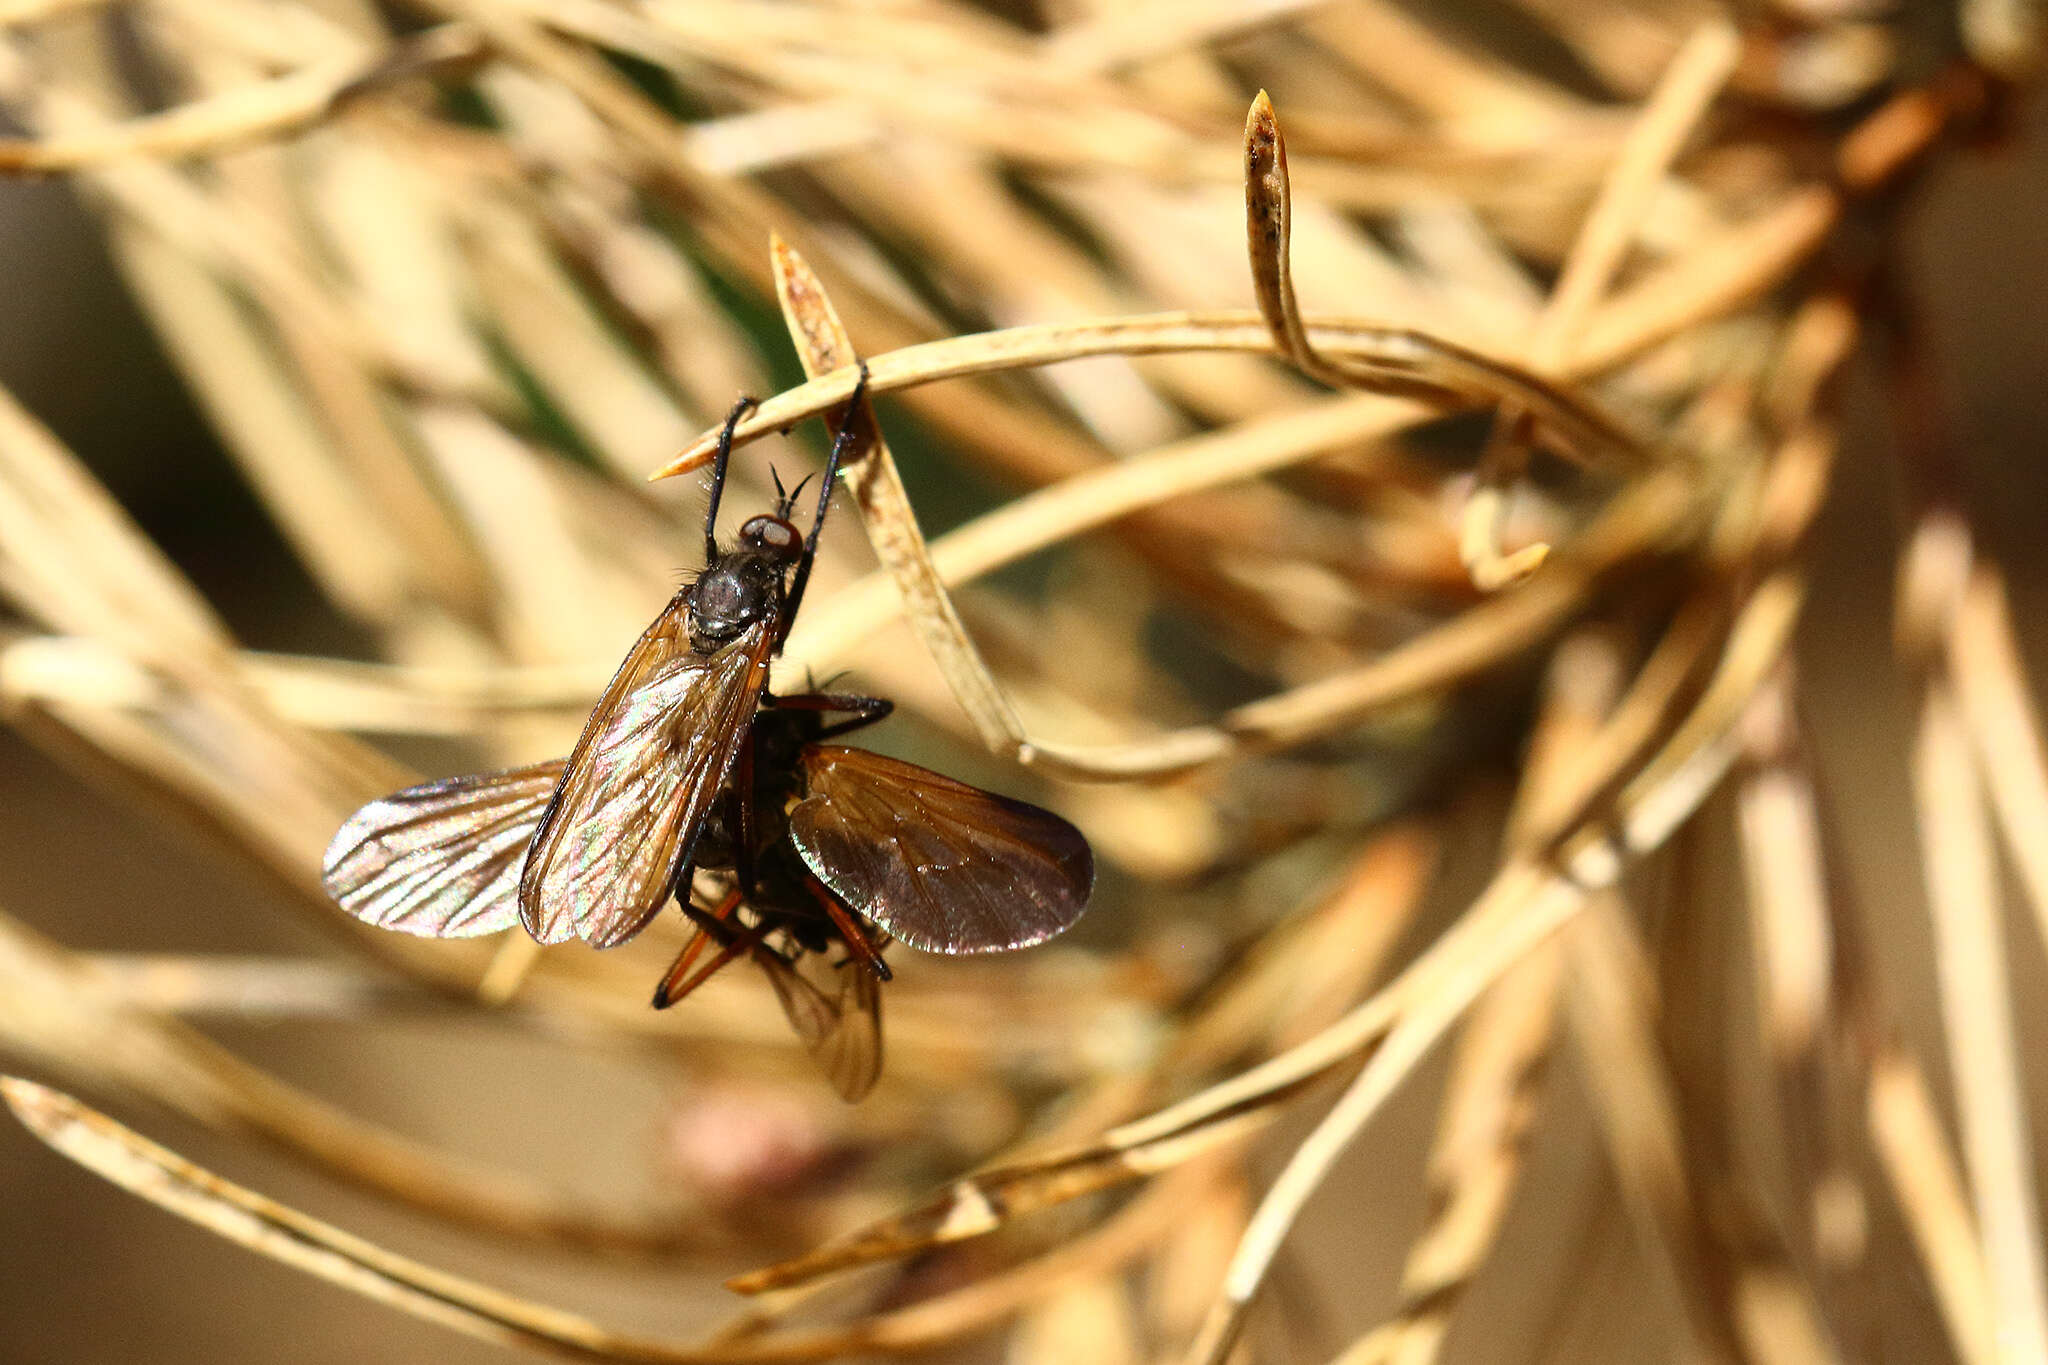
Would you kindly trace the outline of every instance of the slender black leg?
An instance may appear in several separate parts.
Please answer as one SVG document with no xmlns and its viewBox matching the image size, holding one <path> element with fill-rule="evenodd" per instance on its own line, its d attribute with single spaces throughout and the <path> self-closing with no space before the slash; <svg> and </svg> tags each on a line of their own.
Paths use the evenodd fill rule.
<svg viewBox="0 0 2048 1365">
<path fill-rule="evenodd" d="M 716 557 L 715 525 L 728 468 L 734 431 L 738 423 L 747 412 L 757 405 L 757 399 L 743 395 L 731 409 L 720 434 L 714 463 L 705 523 L 705 561 L 708 567 Z"/>
<path fill-rule="evenodd" d="M 822 527 L 835 488 L 838 471 L 845 453 L 852 445 L 861 426 L 860 418 L 869 378 L 867 363 L 863 359 L 859 365 L 859 378 L 846 406 L 846 416 L 831 445 L 816 510 L 782 615 L 776 648 L 779 653 L 800 608 L 811 572 Z"/>
<path fill-rule="evenodd" d="M 806 693 L 784 696 L 764 697 L 762 704 L 779 709 L 840 713 L 848 715 L 849 719 L 828 725 L 819 731 L 816 738 L 821 739 L 842 735 L 878 722 L 892 713 L 894 703 L 887 699 L 853 694 Z"/>
<path fill-rule="evenodd" d="M 695 870 L 693 849 L 692 856 L 685 858 L 676 868 L 670 880 L 670 894 L 687 915 L 691 910 L 692 884 Z"/>
</svg>

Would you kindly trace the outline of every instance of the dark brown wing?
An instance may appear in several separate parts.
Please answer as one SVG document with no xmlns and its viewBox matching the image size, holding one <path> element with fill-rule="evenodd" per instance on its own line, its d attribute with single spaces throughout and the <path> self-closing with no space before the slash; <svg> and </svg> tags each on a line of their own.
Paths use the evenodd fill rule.
<svg viewBox="0 0 2048 1365">
<path fill-rule="evenodd" d="M 610 947 L 634 935 L 666 901 L 674 875 L 717 797 L 754 716 L 772 644 L 770 624 L 757 623 L 731 644 L 709 655 L 693 654 L 688 645 L 685 607 L 680 596 L 640 637 L 592 713 L 567 765 L 527 857 L 517 896 L 523 924 L 537 941 L 554 944 L 577 936 L 598 947 Z"/>
<path fill-rule="evenodd" d="M 777 953 L 763 948 L 753 955 L 766 974 L 794 1030 L 837 1092 L 848 1102 L 857 1102 L 869 1092 L 881 1073 L 882 1049 L 879 982 L 869 969 L 853 961 L 837 967 L 838 984 L 836 998 L 830 998 Z"/>
<path fill-rule="evenodd" d="M 1041 943 L 1068 928 L 1086 907 L 1094 875 L 1091 849 L 1077 828 L 1046 810 L 982 790 L 905 762 L 842 746 L 812 745 L 801 754 L 808 795 L 789 814 L 790 837 L 810 870 L 854 910 L 917 949 L 950 954 L 1002 951 Z"/>
<path fill-rule="evenodd" d="M 459 777 L 416 786 L 365 805 L 344 824 L 328 847 L 323 864 L 323 882 L 330 895 L 350 914 L 373 925 L 431 937 L 472 937 L 511 928 L 519 923 L 517 892 L 523 859 L 564 766 L 560 759 L 523 768 Z"/>
</svg>

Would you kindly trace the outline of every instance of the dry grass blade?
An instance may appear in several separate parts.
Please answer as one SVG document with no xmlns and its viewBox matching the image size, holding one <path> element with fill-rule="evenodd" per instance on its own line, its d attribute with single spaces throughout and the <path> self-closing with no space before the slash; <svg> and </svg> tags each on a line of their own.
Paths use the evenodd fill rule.
<svg viewBox="0 0 2048 1365">
<path fill-rule="evenodd" d="M 1963 723 L 1968 727 L 2004 841 L 2031 906 L 2037 931 L 2048 943 L 2048 754 L 2016 643 L 2003 576 L 1995 566 L 1980 559 L 1972 567 L 1970 581 L 1957 604 L 1946 639 L 1948 671 L 1954 685 Z"/>
<path fill-rule="evenodd" d="M 1670 111 L 1653 104 L 1641 123 L 1652 135 L 1635 139 L 1624 153 L 1620 168 L 1590 221 L 1582 246 L 1568 260 L 1552 324 L 1531 343 L 1537 371 L 1555 373 L 1565 348 L 1555 341 L 1577 323 L 1617 261 L 1627 238 L 1620 223 L 1631 229 L 1649 180 L 1638 168 L 1648 159 L 1659 170 L 1733 62 L 1733 32 L 1714 29 L 1711 41 L 1699 41 L 1690 60 L 1678 65 Z M 1285 143 L 1268 96 L 1262 91 L 1252 104 L 1245 131 L 1247 235 L 1255 293 L 1278 350 L 1305 373 L 1330 385 L 1385 389 L 1391 376 L 1383 369 L 1333 364 L 1311 346 L 1301 318 L 1291 267 L 1291 196 Z M 1528 575 L 1548 556 L 1548 545 L 1530 545 L 1510 559 L 1502 554 L 1499 542 L 1507 485 L 1519 476 L 1525 453 L 1520 429 L 1529 411 L 1511 404 L 1501 414 L 1499 435 L 1482 456 L 1479 483 L 1466 515 L 1460 550 L 1480 587 L 1489 591 Z"/>
<path fill-rule="evenodd" d="M 1555 433 L 1564 449 L 1631 467 L 1647 460 L 1638 441 L 1587 401 L 1520 367 L 1425 333 L 1364 320 L 1320 316 L 1302 320 L 1305 338 L 1316 352 L 1343 361 L 1371 379 L 1354 379 L 1355 386 L 1448 407 L 1513 402 L 1530 410 Z M 1099 357 L 1211 352 L 1283 355 L 1260 314 L 1239 312 L 1144 314 L 1078 323 L 1039 324 L 933 341 L 869 357 L 870 395 L 912 390 L 942 381 Z M 761 403 L 733 431 L 736 447 L 838 407 L 850 397 L 857 376 L 849 369 L 824 374 Z M 719 430 L 709 429 L 648 477 L 661 480 L 705 465 L 715 448 Z M 1588 364 L 1569 378 L 1614 366 L 1637 348 L 1623 341 L 1597 365 Z M 1632 323 L 1619 317 L 1612 324 L 1619 335 Z"/>
<path fill-rule="evenodd" d="M 1554 915 L 1570 915 L 1585 889 L 1611 883 L 1618 874 L 1617 854 L 1655 849 L 1698 804 L 1733 759 L 1730 737 L 1742 704 L 1783 653 L 1797 614 L 1799 595 L 1777 580 L 1761 585 L 1728 638 L 1718 672 L 1695 707 L 1660 750 L 1619 790 L 1611 843 L 1593 810 L 1585 814 L 1589 824 L 1560 842 L 1555 858 L 1575 879 L 1569 886 L 1524 861 L 1505 866 L 1467 912 L 1397 979 L 1330 1028 L 1284 1054 L 1189 1099 L 1105 1135 L 1113 1144 L 1151 1141 L 1241 1109 L 1326 1070 L 1381 1039 L 1408 1007 L 1408 996 L 1425 993 L 1458 964 L 1482 957 L 1495 962 L 1504 943 L 1540 942 L 1555 925 Z M 1582 790 L 1596 795 L 1613 785 L 1590 774 Z M 1614 761 L 1629 762 L 1631 754 L 1615 749 Z"/>
<path fill-rule="evenodd" d="M 1245 131 L 1247 238 L 1255 295 L 1278 352 L 1311 377 L 1333 386 L 1396 394 L 1410 393 L 1433 378 L 1426 366 L 1392 363 L 1385 359 L 1339 361 L 1323 355 L 1311 343 L 1298 303 L 1291 265 L 1291 192 L 1284 141 L 1270 100 L 1262 91 L 1252 104 Z M 1563 453 L 1593 464 L 1606 459 L 1629 472 L 1642 467 L 1642 454 L 1628 441 L 1580 445 L 1571 426 L 1560 427 L 1553 413 L 1577 414 L 1581 401 L 1529 374 L 1522 381 L 1546 400 L 1540 409 L 1517 409 L 1542 418 L 1561 437 Z M 1455 352 L 1440 342 L 1435 348 L 1439 366 Z"/>
<path fill-rule="evenodd" d="M 1334 387 L 1344 387 L 1347 376 L 1316 353 L 1304 332 L 1291 270 L 1291 198 L 1285 144 L 1269 96 L 1262 89 L 1252 102 L 1244 132 L 1247 238 L 1253 284 L 1259 310 L 1271 331 L 1277 350 L 1305 373 Z"/>
<path fill-rule="evenodd" d="M 1582 328 L 1619 270 L 1669 168 L 1734 69 L 1740 49 L 1736 31 L 1722 22 L 1701 27 L 1679 50 L 1636 119 L 1575 240 L 1527 346 L 1526 360 L 1539 373 L 1557 373 L 1565 368 Z M 1527 444 L 1520 430 L 1524 414 L 1508 408 L 1497 422 L 1494 437 L 1485 448 L 1462 523 L 1459 549 L 1476 586 L 1490 592 L 1532 573 L 1547 558 L 1551 547 L 1539 541 L 1507 554 L 1501 542 L 1511 488 L 1526 470 Z"/>
<path fill-rule="evenodd" d="M 484 53 L 475 33 L 459 25 L 443 25 L 366 59 L 351 53 L 319 61 L 280 77 L 236 87 L 222 94 L 139 119 L 34 139 L 0 139 L 0 173 L 42 174 L 83 169 L 126 160 L 175 160 L 223 153 L 244 144 L 286 136 L 328 118 L 353 101 L 391 82 L 477 61 Z"/>
<path fill-rule="evenodd" d="M 1867 1121 L 1872 1143 L 1927 1273 L 1957 1357 L 1967 1365 L 1992 1365 L 2000 1359 L 1992 1284 L 1962 1175 L 1953 1157 L 1942 1117 L 1920 1064 L 1894 1045 L 1882 1049 L 1872 1063 L 1866 1100 Z"/>
<path fill-rule="evenodd" d="M 1735 1108 L 1743 1129 L 1728 1141 L 1738 1148 L 1772 1147 L 1785 1153 L 1776 1181 L 1757 1181 L 1782 1212 L 1786 1260 L 1806 1265 L 1804 1293 L 1779 1295 L 1795 1340 L 1824 1336 L 1853 1340 L 1868 1314 L 1857 1283 L 1868 1255 L 1858 1096 L 1868 1041 L 1861 1024 L 1881 1007 L 1869 997 L 1867 947 L 1847 889 L 1829 874 L 1821 801 L 1797 721 L 1793 669 L 1789 663 L 1753 699 L 1743 727 L 1746 764 L 1733 798 L 1750 925 L 1750 961 L 1768 1097 Z M 1738 1266 L 1735 1293 L 1739 1302 L 1750 1280 L 1778 1269 L 1747 1258 Z M 1830 1321 L 1825 1332 L 1814 1323 L 1824 1313 Z"/>
<path fill-rule="evenodd" d="M 1698 512 L 1693 486 L 1682 477 L 1652 475 L 1625 490 L 1575 545 L 1556 556 L 1549 571 L 1368 662 L 1289 691 L 1235 708 L 1217 720 L 1118 746 L 1059 750 L 1048 756 L 1051 770 L 1073 777 L 1125 780 L 1170 777 L 1239 753 L 1287 747 L 1355 724 L 1366 716 L 1496 665 L 1554 632 L 1583 607 L 1589 592 L 1617 568 L 1681 542 Z M 872 613 L 845 602 L 831 611 L 827 648 L 819 645 L 820 632 L 795 637 L 790 657 L 818 670 L 844 662 L 844 650 L 886 618 L 887 601 L 879 601 Z M 950 582 L 949 546 L 969 544 L 970 526 L 934 544 L 934 563 Z M 1012 525 L 1036 511 L 1021 499 Z M 989 524 L 1006 515 L 990 513 Z"/>
<path fill-rule="evenodd" d="M 798 220 L 750 183 L 720 177 L 691 158 L 677 123 L 598 55 L 558 39 L 522 8 L 495 0 L 435 0 L 434 8 L 474 24 L 502 54 L 571 96 L 610 130 L 634 180 L 643 181 L 692 220 L 726 270 L 768 292 L 774 287 L 771 269 L 764 267 L 759 245 L 777 232 L 803 253 L 852 315 L 856 326 L 880 347 L 903 346 L 929 335 L 930 327 L 897 299 L 866 286 L 855 272 L 842 268 L 827 243 L 798 228 Z M 922 415 L 978 444 L 990 457 L 1023 475 L 1040 479 L 1074 471 L 1096 458 L 1088 443 L 1076 433 L 1030 409 L 970 388 L 916 397 Z M 833 401 L 844 402 L 851 384 Z"/>
<path fill-rule="evenodd" d="M 867 435 L 849 454 L 842 472 L 877 556 L 895 584 L 905 613 L 987 747 L 1009 756 L 1027 749 L 1022 724 L 971 640 L 938 573 L 870 403 L 863 399 L 859 410 L 841 408 L 834 425 L 861 424 Z M 777 236 L 770 247 L 778 299 L 808 376 L 855 367 L 860 358 L 821 284 L 799 254 Z"/>
<path fill-rule="evenodd" d="M 415 985 L 374 975 L 362 968 L 314 958 L 109 952 L 86 955 L 83 962 L 111 999 L 165 1017 L 233 1019 L 266 1022 L 315 1019 L 350 1022 L 375 1015 L 442 1014 L 454 1007 L 454 1001 L 427 993 Z"/>
<path fill-rule="evenodd" d="M 1337 1160 L 1414 1068 L 1474 1000 L 1578 910 L 1583 898 L 1577 887 L 1518 866 L 1509 868 L 1468 915 L 1468 923 L 1491 921 L 1498 929 L 1467 959 L 1448 964 L 1408 1001 L 1360 1074 L 1292 1155 L 1262 1200 L 1238 1246 L 1217 1299 L 1185 1358 L 1193 1365 L 1222 1365 L 1242 1333 L 1245 1311 L 1264 1284 L 1287 1233 Z"/>
<path fill-rule="evenodd" d="M 1568 995 L 1573 1039 L 1586 1061 L 1594 1105 L 1620 1188 L 1644 1250 L 1656 1266 L 1658 1287 L 1681 1304 L 1694 1349 L 1710 1360 L 1743 1359 L 1728 1303 L 1716 1301 L 1717 1276 L 1710 1273 L 1706 1234 L 1690 1189 L 1673 1079 L 1664 1063 L 1656 1030 L 1655 985 L 1644 949 L 1621 901 L 1611 894 L 1599 897 L 1569 931 L 1571 982 Z"/>
<path fill-rule="evenodd" d="M 1787 1069 L 1811 1056 L 1834 993 L 1832 941 L 1816 799 L 1804 775 L 1790 767 L 1792 712 L 1789 680 L 1781 679 L 1759 696 L 1746 723 L 1749 749 L 1760 759 L 1756 770 L 1746 774 L 1735 798 L 1751 918 L 1763 1039 L 1775 1066 Z"/>
<path fill-rule="evenodd" d="M 1440 1109 L 1428 1169 L 1431 1217 L 1407 1250 L 1396 1314 L 1356 1341 L 1342 1356 L 1342 1365 L 1426 1365 L 1436 1359 L 1467 1292 L 1488 1262 L 1520 1183 L 1554 1049 L 1564 953 L 1546 944 L 1513 968 L 1480 999 L 1460 1034 Z M 1568 758 L 1598 734 L 1615 703 L 1620 671 L 1610 643 L 1584 631 L 1560 644 L 1547 671 L 1544 706 L 1531 732 L 1528 761 L 1507 822 L 1510 845 L 1527 843 L 1536 812 L 1555 803 Z"/>
<path fill-rule="evenodd" d="M 1945 1030 L 1956 1092 L 1959 1124 L 1991 1286 L 2000 1348 L 2034 1358 L 2048 1358 L 2048 1307 L 2028 1117 L 2023 1102 L 1991 833 L 1973 750 L 1949 683 L 1931 678 L 1923 698 L 1913 769 Z"/>
<path fill-rule="evenodd" d="M 1725 773 L 1733 758 L 1731 736 L 1745 702 L 1783 655 L 1800 598 L 1780 580 L 1765 580 L 1746 605 L 1728 639 L 1717 674 L 1663 747 L 1619 791 L 1609 826 L 1593 811 L 1548 863 L 1510 861 L 1462 919 L 1392 985 L 1297 1055 L 1367 1021 L 1384 1027 L 1384 1036 L 1356 1080 L 1293 1155 L 1255 1213 L 1213 1309 L 1187 1356 L 1191 1364 L 1219 1365 L 1238 1340 L 1245 1316 L 1291 1227 L 1334 1163 L 1443 1033 L 1491 983 L 1580 911 L 1589 893 L 1615 883 L 1628 858 L 1659 846 Z M 1301 1057 L 1277 1059 L 1151 1122 L 1252 1089 L 1251 1081 Z"/>
<path fill-rule="evenodd" d="M 142 659 L 204 661 L 229 645 L 225 628 L 209 607 L 67 449 L 9 393 L 0 388 L 0 580 L 15 603 L 61 629 L 99 638 Z"/>
<path fill-rule="evenodd" d="M 1342 1357 L 1343 1365 L 1371 1365 L 1394 1361 L 1423 1365 L 1436 1358 L 1465 1290 L 1484 1266 L 1519 1181 L 1552 1052 L 1560 961 L 1557 953 L 1538 949 L 1486 993 L 1461 1033 L 1428 1167 L 1434 1216 L 1410 1247 L 1403 1267 L 1397 1316 L 1359 1340 Z"/>
<path fill-rule="evenodd" d="M 1384 972 L 1396 947 L 1420 913 L 1442 850 L 1442 831 L 1429 825 L 1404 822 L 1379 831 L 1314 907 L 1260 940 L 1227 981 L 1187 1018 L 1160 1068 L 1169 1075 L 1204 1075 L 1244 1055 L 1259 1042 L 1285 1048 L 1332 1024 L 1365 994 L 1367 987 Z"/>
<path fill-rule="evenodd" d="M 1661 182 L 1731 76 L 1740 55 L 1740 38 L 1726 22 L 1711 22 L 1697 29 L 1678 50 L 1636 116 L 1614 162 L 1566 257 L 1557 282 L 1529 342 L 1527 361 L 1537 372 L 1550 373 L 1564 368 L 1578 332 L 1595 312 L 1637 238 Z"/>
<path fill-rule="evenodd" d="M 1324 683 L 1307 699 L 1276 698 L 1228 718 L 1220 728 L 1202 727 L 1116 749 L 1081 750 L 1025 738 L 1020 723 L 959 623 L 933 557 L 926 549 L 891 462 L 870 471 L 856 461 L 847 472 L 879 553 L 903 597 L 912 621 L 989 745 L 1059 775 L 1100 779 L 1168 775 L 1223 756 L 1231 740 L 1264 739 L 1263 730 L 1279 729 L 1284 744 L 1358 717 L 1356 700 Z M 827 359 L 849 363 L 853 354 L 817 283 L 794 252 L 778 241 L 774 249 L 778 292 L 804 349 L 806 368 L 815 372 Z M 842 635 L 855 629 L 842 605 L 830 613 Z M 801 636 L 796 658 L 817 667 L 818 660 L 803 653 Z"/>
<path fill-rule="evenodd" d="M 862 1351 L 909 1349 L 951 1339 L 1021 1311 L 1064 1282 L 1105 1272 L 1170 1233 L 1182 1192 L 1170 1183 L 1121 1212 L 1095 1233 L 1043 1259 L 952 1294 L 838 1327 L 773 1335 L 743 1334 L 700 1347 L 613 1332 L 591 1321 L 407 1259 L 208 1172 L 69 1097 L 22 1078 L 0 1077 L 0 1094 L 22 1124 L 60 1153 L 118 1185 L 235 1243 L 380 1302 L 479 1338 L 569 1358 L 661 1365 L 723 1365 L 824 1360 Z"/>
<path fill-rule="evenodd" d="M 53 1149 L 113 1183 L 231 1241 L 369 1297 L 476 1336 L 503 1343 L 556 1348 L 556 1353 L 610 1358 L 603 1330 L 583 1319 L 537 1306 L 408 1260 L 211 1174 L 61 1093 L 17 1077 L 0 1077 L 0 1092 L 17 1120 Z M 677 1361 L 700 1358 L 680 1352 Z"/>
</svg>

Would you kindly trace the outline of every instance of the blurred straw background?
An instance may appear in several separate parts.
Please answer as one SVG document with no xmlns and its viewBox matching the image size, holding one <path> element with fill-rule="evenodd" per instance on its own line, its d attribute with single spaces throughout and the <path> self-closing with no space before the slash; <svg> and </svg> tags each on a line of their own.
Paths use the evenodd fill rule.
<svg viewBox="0 0 2048 1365">
<path fill-rule="evenodd" d="M 2034 473 L 2047 351 L 2042 130 L 2024 98 L 2043 16 L 2027 2 L 1163 0 L 433 0 L 7 0 L 0 4 L 0 219 L 14 323 L 0 340 L 0 1057 L 16 1125 L 0 1131 L 0 1358 L 500 1360 L 510 1346 L 588 1359 L 1142 1361 L 2048 1361 L 2040 1182 L 2048 779 L 2036 703 L 2048 485 Z M 761 980 L 732 971 L 669 1014 L 644 1006 L 681 924 L 613 952 L 415 940 L 355 926 L 320 894 L 319 853 L 350 809 L 409 780 L 560 754 L 627 645 L 696 562 L 701 479 L 668 478 L 742 391 L 770 400 L 742 431 L 729 510 L 814 465 L 861 355 L 872 365 L 878 442 L 849 477 L 783 677 L 838 675 L 900 703 L 874 744 L 1066 812 L 1098 848 L 1097 903 L 1069 938 L 1008 960 L 894 959 L 882 1085 L 849 1108 L 812 1071 Z"/>
</svg>

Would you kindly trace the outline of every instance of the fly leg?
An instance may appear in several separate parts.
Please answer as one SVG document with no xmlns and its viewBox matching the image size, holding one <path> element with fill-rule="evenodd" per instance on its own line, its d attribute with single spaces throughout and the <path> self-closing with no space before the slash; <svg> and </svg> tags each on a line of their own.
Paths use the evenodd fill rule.
<svg viewBox="0 0 2048 1365">
<path fill-rule="evenodd" d="M 745 941 L 751 931 L 735 936 L 726 923 L 739 907 L 742 897 L 737 886 L 707 913 L 688 904 L 687 894 L 682 901 L 686 913 L 697 925 L 698 931 L 684 946 L 654 992 L 653 1003 L 655 1009 L 665 1009 L 677 1002 L 748 946 Z M 706 944 L 716 937 L 721 944 L 721 953 L 685 985 L 685 978 Z"/>
<path fill-rule="evenodd" d="M 835 487 L 838 470 L 859 429 L 866 425 L 860 420 L 868 383 L 868 367 L 863 359 L 860 364 L 858 381 L 845 408 L 841 426 L 832 441 L 814 519 L 798 562 L 781 620 L 774 650 L 779 654 L 800 607 L 812 569 L 822 525 Z"/>
<path fill-rule="evenodd" d="M 746 413 L 757 405 L 757 400 L 743 396 L 738 400 L 730 411 L 719 438 L 712 476 L 705 523 L 705 561 L 708 566 L 716 561 L 717 551 L 714 534 L 715 524 L 728 469 L 734 432 L 738 423 Z"/>
<path fill-rule="evenodd" d="M 667 1008 L 693 991 L 729 962 L 760 947 L 768 928 L 761 924 L 745 931 L 723 946 L 715 956 L 686 981 L 674 984 L 681 974 L 675 967 L 656 990 L 655 1008 Z"/>
<path fill-rule="evenodd" d="M 881 982 L 892 980 L 892 972 L 852 915 L 820 880 L 811 875 L 805 875 L 804 884 L 826 913 L 846 943 L 852 955 Z"/>
<path fill-rule="evenodd" d="M 878 722 L 892 713 L 894 704 L 890 700 L 856 694 L 840 694 L 813 692 L 786 696 L 763 697 L 763 704 L 778 709 L 799 710 L 845 714 L 848 718 L 823 727 L 817 734 L 816 739 L 832 738 Z"/>
</svg>

